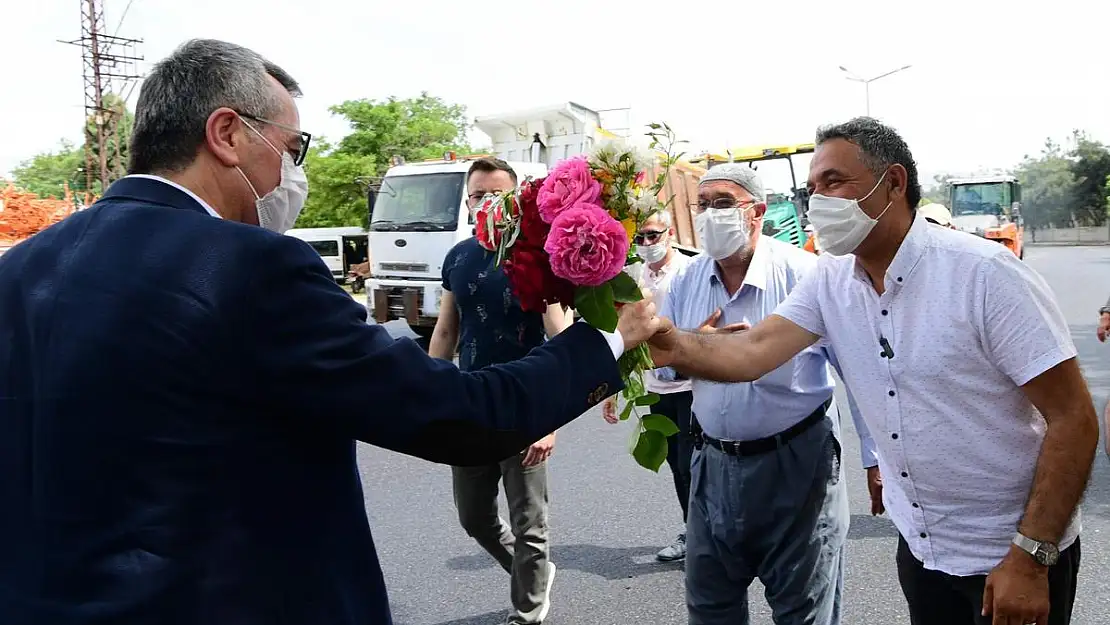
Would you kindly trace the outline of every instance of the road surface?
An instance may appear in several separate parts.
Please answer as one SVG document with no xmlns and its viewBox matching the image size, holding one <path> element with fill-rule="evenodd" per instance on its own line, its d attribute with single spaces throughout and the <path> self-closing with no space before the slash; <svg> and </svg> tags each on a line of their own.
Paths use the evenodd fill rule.
<svg viewBox="0 0 1110 625">
<path fill-rule="evenodd" d="M 596 411 L 562 429 L 549 468 L 553 554 L 558 570 L 547 625 L 628 625 L 634 623 L 685 624 L 683 572 L 680 564 L 656 564 L 652 555 L 681 529 L 680 514 L 666 466 L 656 475 L 639 468 L 625 452 L 628 423 L 610 427 Z M 368 512 L 390 592 L 397 625 L 497 625 L 503 621 L 508 605 L 508 576 L 459 529 L 453 509 L 449 468 L 361 445 L 360 461 Z M 909 623 L 894 568 L 895 530 L 886 517 L 871 518 L 859 458 L 858 442 L 849 418 L 845 417 L 845 454 L 852 513 L 843 623 L 854 625 L 900 625 Z M 1110 389 L 1110 346 L 1098 343 L 1093 332 L 1098 310 L 1110 292 L 1110 247 L 1029 247 L 1026 259 L 1050 282 L 1067 316 L 1100 415 Z M 1084 508 L 1084 536 L 1079 595 L 1073 620 L 1074 625 L 1103 625 L 1110 611 L 1110 467 L 1101 445 Z M 750 591 L 753 624 L 771 624 L 770 613 L 757 582 Z"/>
</svg>

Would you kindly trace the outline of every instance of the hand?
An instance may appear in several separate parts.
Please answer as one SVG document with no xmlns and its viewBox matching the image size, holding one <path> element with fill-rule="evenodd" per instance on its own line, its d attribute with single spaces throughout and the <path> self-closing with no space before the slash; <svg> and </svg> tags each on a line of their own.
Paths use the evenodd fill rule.
<svg viewBox="0 0 1110 625">
<path fill-rule="evenodd" d="M 607 399 L 603 404 L 603 417 L 609 424 L 615 424 L 619 421 L 617 413 L 617 400 L 614 396 Z"/>
<path fill-rule="evenodd" d="M 656 314 L 656 306 L 649 296 L 644 299 L 634 303 L 626 304 L 620 308 L 617 328 L 624 341 L 626 350 L 630 350 L 645 342 L 658 332 L 660 328 L 660 321 Z"/>
<path fill-rule="evenodd" d="M 881 472 L 878 466 L 866 468 L 867 478 L 867 485 L 871 502 L 871 513 L 873 516 L 882 515 L 885 511 L 882 499 L 882 492 L 883 490 Z"/>
<path fill-rule="evenodd" d="M 1015 546 L 1011 546 L 1010 550 L 1000 564 L 994 568 L 987 577 L 982 606 L 982 615 L 992 615 L 992 625 L 1023 625 L 1032 623 L 1047 625 L 1050 606 L 1049 597 L 1048 569 L 1033 560 L 1031 556 Z"/>
<path fill-rule="evenodd" d="M 700 325 L 697 331 L 700 333 L 710 334 L 733 333 L 750 329 L 751 326 L 747 323 L 741 322 L 729 324 L 722 327 L 717 327 L 717 323 L 720 321 L 722 314 L 722 309 L 717 309 Z"/>
<path fill-rule="evenodd" d="M 523 467 L 529 467 L 537 465 L 545 461 L 552 455 L 555 442 L 556 434 L 552 433 L 533 444 L 526 450 L 524 458 L 521 463 Z"/>
<path fill-rule="evenodd" d="M 1110 313 L 1104 313 L 1100 315 L 1100 321 L 1096 332 L 1098 340 L 1101 342 L 1105 342 L 1109 334 L 1110 336 Z"/>
</svg>

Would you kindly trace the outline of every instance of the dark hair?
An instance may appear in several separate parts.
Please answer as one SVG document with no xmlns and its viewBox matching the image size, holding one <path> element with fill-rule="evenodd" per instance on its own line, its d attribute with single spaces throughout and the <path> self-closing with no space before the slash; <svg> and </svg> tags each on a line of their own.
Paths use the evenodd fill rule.
<svg viewBox="0 0 1110 625">
<path fill-rule="evenodd" d="M 817 146 L 832 139 L 843 139 L 857 146 L 864 164 L 876 177 L 881 176 L 892 164 L 901 164 L 907 172 L 907 201 L 911 211 L 915 210 L 921 199 L 921 191 L 916 164 L 906 143 L 894 129 L 870 117 L 857 117 L 847 122 L 823 127 L 818 129 L 816 137 Z"/>
<path fill-rule="evenodd" d="M 301 95 L 298 84 L 288 73 L 249 49 L 223 41 L 196 39 L 183 44 L 168 57 L 157 64 L 144 81 L 136 107 L 130 150 L 129 174 L 179 171 L 193 162 L 200 146 L 204 143 L 207 121 L 212 112 L 221 107 L 228 107 L 244 115 L 271 119 L 280 112 L 281 102 L 272 91 L 269 77 L 275 78 L 293 97 Z"/>
<path fill-rule="evenodd" d="M 518 182 L 517 173 L 504 160 L 490 157 L 484 157 L 478 159 L 473 162 L 468 171 L 466 179 L 468 182 L 471 175 L 476 172 L 481 172 L 492 173 L 498 171 L 503 171 L 509 174 L 515 186 Z"/>
</svg>

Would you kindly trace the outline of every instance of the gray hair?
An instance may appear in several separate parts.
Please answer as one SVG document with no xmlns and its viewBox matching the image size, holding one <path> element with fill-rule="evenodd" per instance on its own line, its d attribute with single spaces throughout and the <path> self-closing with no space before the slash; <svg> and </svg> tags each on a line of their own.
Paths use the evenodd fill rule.
<svg viewBox="0 0 1110 625">
<path fill-rule="evenodd" d="M 746 164 L 736 163 L 722 163 L 711 168 L 700 178 L 699 185 L 712 181 L 722 180 L 732 182 L 743 188 L 758 202 L 766 202 L 766 194 L 761 179 L 755 169 Z"/>
<path fill-rule="evenodd" d="M 268 77 L 274 78 L 294 97 L 301 95 L 299 85 L 287 72 L 251 50 L 234 44 L 216 40 L 194 39 L 183 44 L 168 57 L 157 64 L 144 81 L 136 107 L 130 150 L 129 173 L 150 173 L 179 171 L 193 162 L 200 146 L 204 143 L 207 120 L 216 109 L 226 107 L 253 117 L 272 118 L 280 113 L 281 101 L 272 91 Z"/>
<path fill-rule="evenodd" d="M 862 162 L 875 177 L 879 177 L 894 164 L 901 164 L 907 172 L 907 201 L 911 210 L 915 210 L 921 199 L 921 191 L 916 164 L 906 143 L 894 129 L 870 117 L 857 117 L 847 122 L 823 127 L 818 129 L 816 136 L 817 146 L 832 139 L 843 139 L 855 145 L 859 150 Z"/>
</svg>

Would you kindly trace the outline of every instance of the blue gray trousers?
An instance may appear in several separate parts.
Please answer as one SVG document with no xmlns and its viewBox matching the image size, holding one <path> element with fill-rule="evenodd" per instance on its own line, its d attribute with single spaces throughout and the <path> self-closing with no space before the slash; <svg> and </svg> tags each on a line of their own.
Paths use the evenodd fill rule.
<svg viewBox="0 0 1110 625">
<path fill-rule="evenodd" d="M 844 548 L 849 524 L 848 498 L 841 463 L 841 449 L 835 424 L 827 418 L 774 451 L 752 456 L 731 456 L 705 444 L 694 452 L 687 532 L 686 594 L 690 625 L 745 625 L 749 623 L 748 589 L 754 578 L 761 579 L 776 625 L 839 625 L 845 560 Z"/>
</svg>

